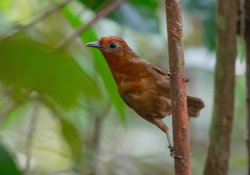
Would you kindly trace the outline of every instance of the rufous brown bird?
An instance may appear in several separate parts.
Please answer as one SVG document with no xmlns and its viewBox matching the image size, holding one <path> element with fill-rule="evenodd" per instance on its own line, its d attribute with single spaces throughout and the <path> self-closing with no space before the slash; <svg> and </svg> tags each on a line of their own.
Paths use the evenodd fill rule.
<svg viewBox="0 0 250 175">
<path fill-rule="evenodd" d="M 87 43 L 86 46 L 97 48 L 100 50 L 106 61 L 112 73 L 113 77 L 116 82 L 118 90 L 121 96 L 125 103 L 137 113 L 141 117 L 155 125 L 159 128 L 166 134 L 171 154 L 170 155 L 175 158 L 174 152 L 174 148 L 171 142 L 168 131 L 168 126 L 161 120 L 166 116 L 170 115 L 171 113 L 170 84 L 169 75 L 167 74 L 159 68 L 142 59 L 128 46 L 124 40 L 119 37 L 113 36 L 109 37 L 103 37 L 98 41 Z M 204 106 L 203 101 L 199 98 L 189 96 L 187 97 L 188 115 L 191 117 L 197 117 L 200 111 Z"/>
</svg>

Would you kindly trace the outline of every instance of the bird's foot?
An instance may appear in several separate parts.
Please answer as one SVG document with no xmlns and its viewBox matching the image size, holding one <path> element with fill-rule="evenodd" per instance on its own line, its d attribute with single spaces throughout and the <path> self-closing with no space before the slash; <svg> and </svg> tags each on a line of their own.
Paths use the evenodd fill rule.
<svg viewBox="0 0 250 175">
<path fill-rule="evenodd" d="M 189 79 L 185 78 L 178 78 L 181 79 L 185 82 L 186 82 L 186 83 L 190 81 Z M 168 71 L 166 72 L 169 77 L 173 76 L 172 75 L 172 73 Z"/>
<path fill-rule="evenodd" d="M 168 146 L 168 147 L 170 150 L 170 155 L 173 159 L 174 158 L 181 160 L 185 159 L 185 157 L 184 156 L 176 155 L 174 152 L 174 146 Z"/>
<path fill-rule="evenodd" d="M 183 81 L 187 83 L 187 82 L 191 81 L 187 78 L 182 78 Z"/>
<path fill-rule="evenodd" d="M 171 72 L 167 71 L 166 73 L 169 77 L 173 74 Z"/>
</svg>

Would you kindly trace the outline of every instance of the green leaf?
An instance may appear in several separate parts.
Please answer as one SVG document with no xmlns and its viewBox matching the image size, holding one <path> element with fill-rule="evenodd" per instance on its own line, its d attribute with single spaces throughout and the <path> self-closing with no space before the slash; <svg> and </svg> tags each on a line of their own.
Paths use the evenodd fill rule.
<svg viewBox="0 0 250 175">
<path fill-rule="evenodd" d="M 41 94 L 47 95 L 53 98 L 56 102 L 64 107 L 70 107 L 76 105 L 77 101 L 84 94 L 89 97 L 99 97 L 100 95 L 99 89 L 93 80 L 75 63 L 73 59 L 66 55 L 52 49 L 47 46 L 38 43 L 26 38 L 13 38 L 8 40 L 0 41 L 0 81 L 4 82 L 5 84 L 27 90 L 35 90 Z"/>
<path fill-rule="evenodd" d="M 153 9 L 157 9 L 159 7 L 159 3 L 155 0 L 132 0 L 128 1 L 128 2 L 134 5 L 138 5 L 147 7 Z"/>
<path fill-rule="evenodd" d="M 3 175 L 21 175 L 21 173 L 19 169 L 17 167 L 14 160 L 13 160 L 11 156 L 4 146 L 1 143 L 0 145 L 0 174 Z"/>
<path fill-rule="evenodd" d="M 208 49 L 212 51 L 215 51 L 216 47 L 215 34 L 216 33 L 215 30 L 215 14 L 210 17 L 204 20 L 203 22 L 204 38 L 204 42 Z"/>
<path fill-rule="evenodd" d="M 8 11 L 13 3 L 13 1 L 11 0 L 2 0 L 4 1 L 0 1 L 0 11 L 4 12 L 2 11 Z"/>
<path fill-rule="evenodd" d="M 95 66 L 97 71 L 101 77 L 103 81 L 107 91 L 111 99 L 111 100 L 119 113 L 122 120 L 124 120 L 124 113 L 125 105 L 120 96 L 117 89 L 111 73 L 107 65 L 107 64 L 98 50 L 94 49 L 89 49 L 90 52 L 94 60 Z M 65 7 L 63 10 L 65 17 L 69 20 L 73 27 L 78 27 L 84 23 L 75 15 L 74 15 L 68 7 Z M 98 39 L 92 27 L 85 32 L 81 34 L 81 38 L 83 41 L 85 43 L 98 40 Z"/>
</svg>

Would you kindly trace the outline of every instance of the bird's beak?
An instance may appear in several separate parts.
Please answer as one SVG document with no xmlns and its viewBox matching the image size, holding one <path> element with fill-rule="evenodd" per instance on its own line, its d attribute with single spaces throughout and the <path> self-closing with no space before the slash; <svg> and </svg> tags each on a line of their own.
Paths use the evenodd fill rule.
<svg viewBox="0 0 250 175">
<path fill-rule="evenodd" d="M 92 42 L 85 44 L 85 46 L 97 48 L 103 48 L 103 46 L 98 42 L 100 41 L 94 41 L 96 42 Z"/>
</svg>

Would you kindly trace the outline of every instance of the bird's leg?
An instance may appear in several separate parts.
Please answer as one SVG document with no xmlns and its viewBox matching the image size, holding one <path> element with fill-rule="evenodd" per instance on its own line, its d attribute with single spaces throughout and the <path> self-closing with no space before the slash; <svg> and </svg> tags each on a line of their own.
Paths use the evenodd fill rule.
<svg viewBox="0 0 250 175">
<path fill-rule="evenodd" d="M 155 120 L 154 124 L 159 128 L 166 134 L 168 143 L 168 147 L 170 150 L 170 155 L 172 158 L 183 159 L 185 158 L 182 156 L 176 155 L 174 152 L 174 147 L 171 141 L 168 130 L 169 130 L 166 124 L 161 120 Z"/>
<path fill-rule="evenodd" d="M 174 147 L 172 143 L 170 138 L 169 133 L 167 130 L 166 133 L 168 143 L 168 147 L 170 150 L 170 156 L 173 157 L 174 153 Z"/>
<path fill-rule="evenodd" d="M 182 156 L 176 155 L 174 152 L 174 147 L 171 141 L 168 130 L 166 133 L 166 134 L 168 142 L 168 146 L 169 144 L 168 148 L 170 149 L 170 155 L 172 158 L 183 159 L 185 158 Z"/>
<path fill-rule="evenodd" d="M 190 81 L 188 78 L 178 78 L 181 79 L 185 82 L 186 82 L 186 83 Z M 167 78 L 171 77 L 172 73 L 168 71 L 166 72 L 169 77 Z"/>
</svg>

